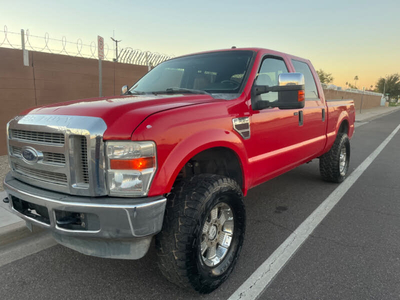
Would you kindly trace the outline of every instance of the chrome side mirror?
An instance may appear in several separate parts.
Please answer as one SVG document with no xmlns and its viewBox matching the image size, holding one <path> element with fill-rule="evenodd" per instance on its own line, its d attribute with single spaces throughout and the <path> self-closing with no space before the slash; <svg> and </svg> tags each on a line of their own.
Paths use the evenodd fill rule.
<svg viewBox="0 0 400 300">
<path fill-rule="evenodd" d="M 280 109 L 300 109 L 304 107 L 305 103 L 305 84 L 304 75 L 300 73 L 281 73 L 278 78 L 278 86 L 258 85 L 253 85 L 252 90 L 252 108 L 255 110 L 261 110 L 261 109 L 278 107 Z M 270 92 L 278 92 L 278 97 L 277 101 L 264 101 L 258 96 Z"/>
<path fill-rule="evenodd" d="M 128 85 L 124 85 L 121 89 L 121 95 L 125 95 L 128 91 Z"/>
<path fill-rule="evenodd" d="M 278 80 L 278 85 L 281 86 L 293 86 L 295 85 L 300 86 L 305 84 L 304 75 L 301 73 L 283 73 L 279 75 Z"/>
</svg>

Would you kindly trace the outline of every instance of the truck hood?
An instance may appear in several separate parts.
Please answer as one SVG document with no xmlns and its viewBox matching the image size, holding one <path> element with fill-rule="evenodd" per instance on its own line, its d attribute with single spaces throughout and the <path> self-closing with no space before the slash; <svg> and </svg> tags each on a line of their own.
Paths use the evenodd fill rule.
<svg viewBox="0 0 400 300">
<path fill-rule="evenodd" d="M 141 122 L 149 116 L 155 113 L 175 108 L 209 102 L 218 101 L 209 95 L 202 94 L 200 95 L 175 94 L 173 95 L 134 95 L 114 97 L 93 98 L 59 103 L 40 107 L 25 111 L 23 114 L 56 115 L 86 116 L 103 118 L 108 128 L 104 134 L 104 140 L 123 140 L 130 139 L 133 132 Z"/>
</svg>

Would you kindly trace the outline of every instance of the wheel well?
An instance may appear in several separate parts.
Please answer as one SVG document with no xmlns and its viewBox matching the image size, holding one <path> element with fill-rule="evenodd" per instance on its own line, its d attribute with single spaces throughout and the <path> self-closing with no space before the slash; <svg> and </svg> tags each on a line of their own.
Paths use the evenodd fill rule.
<svg viewBox="0 0 400 300">
<path fill-rule="evenodd" d="M 338 133 L 344 133 L 348 134 L 349 125 L 347 120 L 345 120 L 341 123 Z"/>
<path fill-rule="evenodd" d="M 189 160 L 185 165 L 180 171 L 178 176 L 176 180 L 185 179 L 201 174 L 213 174 L 225 176 L 234 179 L 243 189 L 243 184 L 244 186 L 241 164 L 239 159 L 234 151 L 228 148 L 219 147 L 208 149 L 199 153 Z"/>
</svg>

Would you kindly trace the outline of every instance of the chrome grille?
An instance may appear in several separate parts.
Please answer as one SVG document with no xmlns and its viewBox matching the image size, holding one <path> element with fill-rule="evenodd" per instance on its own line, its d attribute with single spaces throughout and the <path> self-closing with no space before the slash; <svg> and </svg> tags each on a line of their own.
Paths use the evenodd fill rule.
<svg viewBox="0 0 400 300">
<path fill-rule="evenodd" d="M 10 121 L 7 126 L 9 155 L 12 168 L 12 175 L 17 179 L 35 186 L 59 192 L 83 196 L 102 196 L 107 195 L 106 177 L 103 135 L 107 128 L 106 124 L 101 118 L 77 116 L 45 115 L 27 115 L 17 117 Z M 25 149 L 32 154 L 32 159 L 21 157 Z"/>
<path fill-rule="evenodd" d="M 21 148 L 17 147 L 12 147 L 12 154 L 15 156 L 21 156 Z"/>
<path fill-rule="evenodd" d="M 41 180 L 47 182 L 66 186 L 67 184 L 67 177 L 65 174 L 52 172 L 25 167 L 18 164 L 14 163 L 14 167 L 15 171 L 25 176 L 27 176 L 37 180 Z"/>
<path fill-rule="evenodd" d="M 87 161 L 87 141 L 85 137 L 81 137 L 81 152 L 82 170 L 82 176 L 83 182 L 88 184 L 89 182 L 88 159 Z"/>
<path fill-rule="evenodd" d="M 65 165 L 65 158 L 64 154 L 56 153 L 54 153 L 44 152 L 43 155 L 44 156 L 43 159 L 44 162 L 58 164 Z"/>
<path fill-rule="evenodd" d="M 65 159 L 65 155 L 61 153 L 55 153 L 47 152 L 43 152 L 43 163 L 52 164 L 65 165 L 66 161 Z M 21 152 L 21 148 L 13 146 L 11 149 L 12 149 L 12 154 L 15 156 L 20 157 L 22 156 Z"/>
<path fill-rule="evenodd" d="M 42 132 L 19 130 L 11 129 L 10 131 L 10 135 L 12 139 L 16 139 L 21 140 L 35 142 L 53 144 L 59 144 L 63 145 L 65 141 L 64 136 L 64 135 L 60 133 Z"/>
</svg>

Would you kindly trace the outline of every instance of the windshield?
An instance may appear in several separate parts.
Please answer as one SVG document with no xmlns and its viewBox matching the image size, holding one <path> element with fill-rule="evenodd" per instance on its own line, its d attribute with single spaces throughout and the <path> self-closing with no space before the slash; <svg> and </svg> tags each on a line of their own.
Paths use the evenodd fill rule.
<svg viewBox="0 0 400 300">
<path fill-rule="evenodd" d="M 239 93 L 243 85 L 253 55 L 253 51 L 242 51 L 232 51 L 218 52 L 194 55 L 173 59 L 165 62 L 159 65 L 141 79 L 130 89 L 130 93 L 193 93 L 211 93 L 226 94 Z"/>
</svg>

